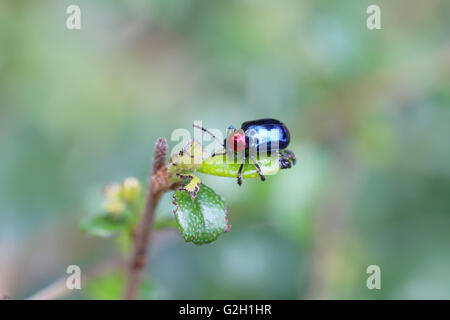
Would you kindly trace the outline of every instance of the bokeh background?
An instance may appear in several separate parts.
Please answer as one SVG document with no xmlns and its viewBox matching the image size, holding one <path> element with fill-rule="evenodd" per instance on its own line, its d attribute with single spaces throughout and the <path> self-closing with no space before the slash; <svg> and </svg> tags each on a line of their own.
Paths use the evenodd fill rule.
<svg viewBox="0 0 450 320">
<path fill-rule="evenodd" d="M 177 230 L 164 230 L 155 234 L 143 298 L 186 299 L 297 299 L 324 298 L 347 299 L 450 298 L 450 108 L 450 2 L 446 0 L 422 1 L 270 1 L 266 0 L 226 1 L 191 0 L 85 1 L 0 1 L 0 293 L 23 299 L 64 275 L 68 265 L 77 264 L 83 269 L 118 255 L 113 241 L 88 237 L 78 232 L 78 220 L 93 209 L 104 185 L 133 175 L 146 182 L 155 139 L 160 136 L 169 138 L 174 128 L 189 128 L 194 120 L 202 120 L 205 127 L 224 128 L 252 119 L 271 117 L 285 121 L 292 134 L 291 149 L 297 154 L 298 165 L 263 182 L 247 179 L 239 189 L 234 179 L 202 175 L 202 180 L 224 196 L 230 208 L 231 230 L 210 245 L 197 246 L 184 242 Z M 121 275 L 105 273 L 64 298 L 114 298 L 120 290 Z M 81 6 L 82 30 L 66 30 L 66 9 L 71 3 Z M 366 9 L 371 4 L 381 5 L 382 31 L 366 29 Z M 366 289 L 366 267 L 375 264 L 381 267 L 381 290 Z M 158 215 L 172 212 L 170 194 L 160 204 Z"/>
</svg>

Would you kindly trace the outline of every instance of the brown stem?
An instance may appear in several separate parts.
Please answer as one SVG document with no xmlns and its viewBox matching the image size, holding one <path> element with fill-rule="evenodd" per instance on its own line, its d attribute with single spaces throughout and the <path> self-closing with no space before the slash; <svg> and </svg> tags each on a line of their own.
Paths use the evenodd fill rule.
<svg viewBox="0 0 450 320">
<path fill-rule="evenodd" d="M 149 243 L 156 208 L 162 194 L 170 188 L 167 169 L 165 162 L 168 149 L 167 143 L 164 138 L 159 138 L 156 143 L 152 166 L 151 173 L 148 185 L 145 207 L 141 216 L 141 220 L 138 226 L 134 242 L 134 248 L 129 267 L 128 280 L 127 280 L 124 298 L 129 300 L 136 299 L 140 280 L 144 271 L 148 259 Z"/>
</svg>

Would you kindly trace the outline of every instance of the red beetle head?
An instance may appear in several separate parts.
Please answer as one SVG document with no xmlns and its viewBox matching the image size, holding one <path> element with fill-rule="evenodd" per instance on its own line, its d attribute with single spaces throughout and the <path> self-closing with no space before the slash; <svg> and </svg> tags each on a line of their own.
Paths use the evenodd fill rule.
<svg viewBox="0 0 450 320">
<path fill-rule="evenodd" d="M 245 150 L 246 146 L 246 141 L 245 134 L 243 130 L 239 130 L 232 133 L 228 136 L 227 142 L 230 147 L 236 152 L 239 152 Z"/>
</svg>

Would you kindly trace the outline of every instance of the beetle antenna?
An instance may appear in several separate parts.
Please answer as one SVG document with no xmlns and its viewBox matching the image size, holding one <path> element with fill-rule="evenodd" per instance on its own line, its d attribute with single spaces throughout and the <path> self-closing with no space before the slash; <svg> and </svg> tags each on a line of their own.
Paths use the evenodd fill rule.
<svg viewBox="0 0 450 320">
<path fill-rule="evenodd" d="M 193 125 L 194 128 L 198 128 L 202 130 L 203 132 L 207 133 L 213 137 L 225 150 L 225 146 L 224 143 L 219 140 L 213 133 L 206 129 L 198 125 L 194 124 Z"/>
</svg>

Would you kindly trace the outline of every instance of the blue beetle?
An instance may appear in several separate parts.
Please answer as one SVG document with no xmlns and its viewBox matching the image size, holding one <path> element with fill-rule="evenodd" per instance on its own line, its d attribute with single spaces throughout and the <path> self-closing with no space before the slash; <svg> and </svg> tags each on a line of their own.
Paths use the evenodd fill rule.
<svg viewBox="0 0 450 320">
<path fill-rule="evenodd" d="M 256 151 L 259 154 L 264 151 L 268 155 L 275 154 L 279 154 L 279 161 L 280 169 L 284 169 L 291 168 L 291 161 L 293 165 L 297 164 L 295 154 L 291 151 L 286 149 L 290 141 L 290 134 L 288 129 L 280 120 L 269 118 L 263 119 L 253 120 L 242 123 L 241 128 L 237 131 L 232 125 L 228 129 L 227 137 L 223 143 L 212 133 L 208 130 L 200 126 L 192 125 L 207 133 L 217 140 L 224 147 L 224 152 L 220 153 L 213 153 L 212 157 L 225 154 L 225 151 L 230 149 L 236 154 L 243 151 L 243 160 L 238 170 L 237 181 L 238 185 L 242 186 L 242 170 L 247 159 L 250 159 L 255 166 L 262 181 L 266 181 L 260 167 L 257 162 L 257 158 L 252 151 Z"/>
</svg>

